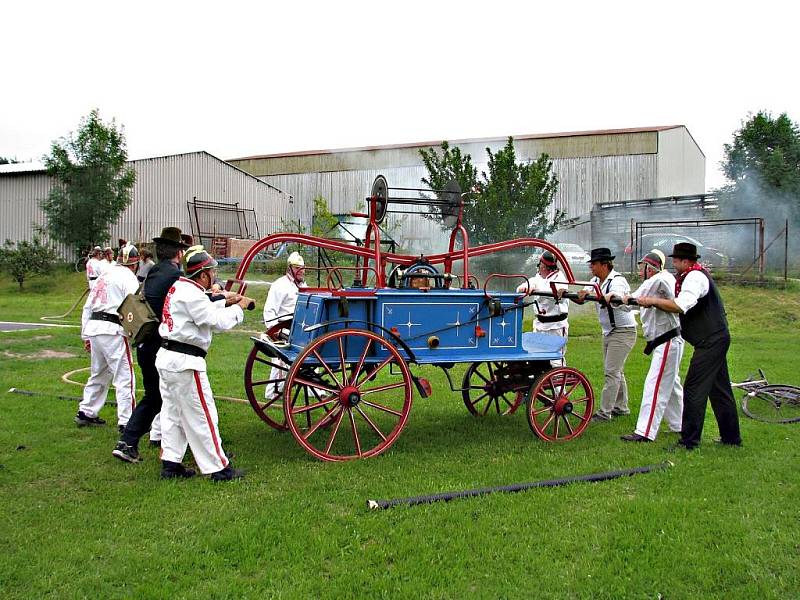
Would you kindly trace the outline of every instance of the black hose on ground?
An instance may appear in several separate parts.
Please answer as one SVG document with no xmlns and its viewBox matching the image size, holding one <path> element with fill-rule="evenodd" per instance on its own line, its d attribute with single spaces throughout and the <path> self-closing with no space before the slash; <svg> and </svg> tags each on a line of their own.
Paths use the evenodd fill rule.
<svg viewBox="0 0 800 600">
<path fill-rule="evenodd" d="M 389 500 L 367 500 L 367 507 L 374 510 L 385 509 L 400 505 L 416 505 L 484 495 L 500 492 L 512 493 L 534 488 L 555 487 L 580 482 L 596 482 L 651 472 L 665 469 L 674 465 L 668 461 L 663 463 L 615 471 L 568 477 L 557 479 L 468 490 L 429 495 L 393 499 Z"/>
</svg>

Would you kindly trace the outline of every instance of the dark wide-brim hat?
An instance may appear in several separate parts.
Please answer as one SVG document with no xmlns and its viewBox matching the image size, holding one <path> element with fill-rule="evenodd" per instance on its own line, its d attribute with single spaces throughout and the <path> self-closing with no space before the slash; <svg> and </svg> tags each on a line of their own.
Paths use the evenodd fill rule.
<svg viewBox="0 0 800 600">
<path fill-rule="evenodd" d="M 603 248 L 596 248 L 591 250 L 590 259 L 588 262 L 590 263 L 598 261 L 609 261 L 614 259 L 616 257 L 611 252 L 609 248 L 601 247 Z"/>
<path fill-rule="evenodd" d="M 163 228 L 160 236 L 152 238 L 155 243 L 163 243 L 172 244 L 180 248 L 185 249 L 189 248 L 188 244 L 184 243 L 180 229 L 176 227 L 167 227 Z"/>
<path fill-rule="evenodd" d="M 675 243 L 672 253 L 668 256 L 674 258 L 696 260 L 700 258 L 700 256 L 697 252 L 697 247 L 693 244 L 686 242 Z"/>
</svg>

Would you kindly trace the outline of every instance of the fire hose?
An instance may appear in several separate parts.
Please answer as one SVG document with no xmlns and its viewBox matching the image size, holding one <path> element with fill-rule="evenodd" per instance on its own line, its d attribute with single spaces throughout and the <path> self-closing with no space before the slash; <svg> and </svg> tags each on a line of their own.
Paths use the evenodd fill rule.
<svg viewBox="0 0 800 600">
<path fill-rule="evenodd" d="M 411 505 L 428 504 L 440 501 L 449 501 L 454 499 L 481 496 L 499 492 L 512 493 L 537 488 L 556 487 L 581 482 L 595 482 L 648 473 L 665 469 L 675 465 L 667 460 L 663 463 L 627 469 L 532 482 L 443 493 L 386 500 L 367 500 L 367 508 L 373 510 L 386 509 L 401 505 Z"/>
</svg>

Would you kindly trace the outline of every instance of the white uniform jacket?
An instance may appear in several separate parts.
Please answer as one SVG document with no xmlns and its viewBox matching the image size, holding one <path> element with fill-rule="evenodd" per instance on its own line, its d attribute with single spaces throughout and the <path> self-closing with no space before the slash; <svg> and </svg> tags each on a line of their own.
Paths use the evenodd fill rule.
<svg viewBox="0 0 800 600">
<path fill-rule="evenodd" d="M 102 272 L 103 268 L 100 260 L 94 257 L 92 257 L 87 260 L 86 267 L 86 275 L 90 290 L 92 289 L 96 280 Z"/>
<path fill-rule="evenodd" d="M 169 290 L 165 299 L 159 333 L 163 340 L 170 340 L 192 345 L 207 351 L 211 343 L 212 331 L 222 331 L 231 329 L 243 321 L 243 310 L 237 305 L 225 306 L 225 300 L 210 301 L 203 288 L 195 282 L 185 277 L 180 277 Z M 176 372 L 187 370 L 206 371 L 206 363 L 203 357 L 189 355 L 161 348 L 157 353 L 156 368 Z"/>
<path fill-rule="evenodd" d="M 553 298 L 542 296 L 533 296 L 536 302 L 533 306 L 535 311 L 534 324 L 535 331 L 547 331 L 567 327 L 567 318 L 560 321 L 546 322 L 539 321 L 535 316 L 552 317 L 557 317 L 561 315 L 567 315 L 569 310 L 569 299 L 563 299 L 558 301 Z M 537 291 L 552 292 L 550 284 L 564 279 L 563 274 L 558 271 L 554 271 L 545 278 L 538 274 L 528 280 L 528 292 Z M 555 284 L 556 290 L 569 290 L 565 281 Z M 523 284 L 517 288 L 517 292 L 525 292 L 527 287 Z"/>
<path fill-rule="evenodd" d="M 268 292 L 263 313 L 265 324 L 267 329 L 271 328 L 280 321 L 289 320 L 293 317 L 299 289 L 298 286 L 288 275 L 284 275 L 273 282 Z M 305 283 L 301 283 L 299 287 L 305 287 Z"/>
<path fill-rule="evenodd" d="M 628 306 L 612 308 L 614 316 L 614 324 L 613 328 L 610 319 L 609 310 L 598 302 L 596 304 L 599 322 L 604 336 L 609 335 L 614 328 L 636 328 L 636 321 Z M 598 283 L 602 294 L 605 295 L 610 293 L 619 297 L 629 294 L 630 290 L 629 282 L 618 272 L 612 269 L 604 281 L 600 282 L 598 277 L 592 277 L 589 283 Z M 594 294 L 594 288 L 587 286 L 586 289 L 592 294 Z"/>
<path fill-rule="evenodd" d="M 126 267 L 116 265 L 105 270 L 94 283 L 83 309 L 81 336 L 83 340 L 96 335 L 111 335 L 124 334 L 121 325 L 109 321 L 95 320 L 90 319 L 92 312 L 102 312 L 117 315 L 117 310 L 127 295 L 135 293 L 138 289 L 139 283 L 135 275 Z"/>
<path fill-rule="evenodd" d="M 644 336 L 647 341 L 651 341 L 667 332 L 679 327 L 679 314 L 667 312 L 653 307 L 640 307 L 639 311 Z M 675 278 L 669 271 L 660 271 L 643 282 L 631 295 L 634 298 L 650 296 L 667 299 L 674 299 Z"/>
</svg>

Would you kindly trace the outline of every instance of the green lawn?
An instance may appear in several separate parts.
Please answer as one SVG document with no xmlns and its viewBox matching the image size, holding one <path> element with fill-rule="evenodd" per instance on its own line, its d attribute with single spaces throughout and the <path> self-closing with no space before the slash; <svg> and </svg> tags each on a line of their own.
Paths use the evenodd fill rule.
<svg viewBox="0 0 800 600">
<path fill-rule="evenodd" d="M 591 427 L 579 439 L 563 444 L 543 444 L 532 435 L 522 410 L 508 417 L 472 418 L 437 368 L 416 369 L 434 384 L 433 398 L 416 400 L 409 421 L 393 448 L 376 458 L 339 464 L 317 462 L 290 437 L 265 427 L 247 405 L 218 401 L 223 441 L 249 475 L 244 481 L 215 485 L 203 479 L 161 482 L 156 451 L 143 447 L 145 463 L 126 465 L 111 457 L 116 428 L 79 429 L 74 426 L 75 401 L 5 393 L 11 387 L 55 394 L 80 395 L 80 387 L 61 382 L 62 373 L 88 366 L 76 328 L 0 333 L 0 592 L 3 597 L 365 597 L 784 598 L 800 596 L 800 424 L 779 426 L 741 418 L 744 448 L 727 448 L 711 443 L 718 431 L 709 408 L 703 446 L 693 453 L 667 451 L 677 436 L 663 433 L 656 443 L 626 445 L 617 438 L 633 429 L 647 363 L 639 341 L 626 367 L 634 415 Z M 800 296 L 797 291 L 723 288 L 734 339 L 729 359 L 733 378 L 744 378 L 761 366 L 773 382 L 800 384 L 797 366 Z M 672 460 L 673 468 L 632 478 L 370 512 L 365 501 L 531 481 L 660 463 Z M 65 312 L 80 294 L 80 275 L 61 276 L 45 281 L 32 280 L 21 294 L 7 282 L 0 283 L 0 320 L 32 320 Z M 217 335 L 207 360 L 215 394 L 243 398 L 242 369 L 251 344 L 245 331 Z M 602 380 L 599 328 L 590 311 L 572 318 L 568 362 L 586 373 L 599 393 Z M 248 314 L 242 329 L 258 329 L 258 312 Z M 42 359 L 48 349 L 72 355 Z M 107 406 L 102 415 L 114 423 L 114 409 Z"/>
</svg>

